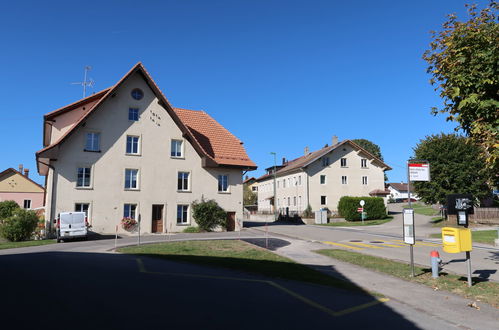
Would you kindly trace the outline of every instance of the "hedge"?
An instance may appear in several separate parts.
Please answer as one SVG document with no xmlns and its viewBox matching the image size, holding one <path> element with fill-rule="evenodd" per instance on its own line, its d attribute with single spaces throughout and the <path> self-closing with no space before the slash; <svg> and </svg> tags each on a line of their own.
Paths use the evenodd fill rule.
<svg viewBox="0 0 499 330">
<path fill-rule="evenodd" d="M 364 210 L 367 214 L 366 220 L 383 219 L 387 216 L 386 209 L 383 198 L 379 197 L 358 197 L 342 196 L 338 204 L 338 211 L 340 215 L 344 218 L 349 221 L 361 221 L 361 214 L 356 210 L 360 207 L 360 201 L 363 200 L 365 201 Z"/>
</svg>

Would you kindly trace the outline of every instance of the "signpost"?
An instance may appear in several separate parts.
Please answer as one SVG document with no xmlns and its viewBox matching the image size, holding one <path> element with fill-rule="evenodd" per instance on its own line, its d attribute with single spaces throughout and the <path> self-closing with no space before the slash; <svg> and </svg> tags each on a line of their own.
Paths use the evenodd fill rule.
<svg viewBox="0 0 499 330">
<path fill-rule="evenodd" d="M 364 209 L 365 201 L 363 200 L 361 200 L 359 204 L 361 205 L 361 208 L 358 208 L 358 211 L 361 212 L 361 218 L 363 225 L 364 223 L 364 214 L 365 216 Z"/>
</svg>

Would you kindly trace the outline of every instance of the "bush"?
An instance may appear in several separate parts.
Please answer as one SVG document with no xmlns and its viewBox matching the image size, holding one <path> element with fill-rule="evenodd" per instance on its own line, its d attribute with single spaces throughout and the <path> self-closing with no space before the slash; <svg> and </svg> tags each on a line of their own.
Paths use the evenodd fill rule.
<svg viewBox="0 0 499 330">
<path fill-rule="evenodd" d="M 313 218 L 314 215 L 311 208 L 310 204 L 308 204 L 306 209 L 303 211 L 302 216 L 304 218 Z"/>
<path fill-rule="evenodd" d="M 36 229 L 39 220 L 35 212 L 18 208 L 13 213 L 9 218 L 6 218 L 0 226 L 0 235 L 6 239 L 10 241 L 23 241 L 28 240 L 32 237 L 33 233 Z"/>
<path fill-rule="evenodd" d="M 12 216 L 14 210 L 19 209 L 20 209 L 19 205 L 14 201 L 13 200 L 10 200 L 6 201 L 0 202 L 0 221 L 8 218 Z"/>
<path fill-rule="evenodd" d="M 365 201 L 364 210 L 367 214 L 366 220 L 381 219 L 385 218 L 387 214 L 383 199 L 380 197 L 357 197 L 343 196 L 340 200 L 338 204 L 338 211 L 342 217 L 349 221 L 357 221 L 361 220 L 361 213 L 356 211 L 360 206 L 360 201 L 363 200 Z"/>
<path fill-rule="evenodd" d="M 215 227 L 220 226 L 225 229 L 227 228 L 227 215 L 225 211 L 213 200 L 206 201 L 202 200 L 199 204 L 197 201 L 192 204 L 193 216 L 197 224 L 201 230 L 206 231 L 212 231 Z"/>
<path fill-rule="evenodd" d="M 199 233 L 201 231 L 199 227 L 195 226 L 190 226 L 186 228 L 183 231 L 183 233 Z"/>
</svg>

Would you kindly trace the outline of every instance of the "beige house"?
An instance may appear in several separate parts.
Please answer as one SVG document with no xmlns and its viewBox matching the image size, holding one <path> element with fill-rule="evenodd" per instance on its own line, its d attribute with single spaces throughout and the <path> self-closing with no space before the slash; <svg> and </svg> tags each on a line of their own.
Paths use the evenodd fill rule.
<svg viewBox="0 0 499 330">
<path fill-rule="evenodd" d="M 43 143 L 44 148 L 36 153 L 38 172 L 46 177 L 46 219 L 54 219 L 62 211 L 85 211 L 94 232 L 111 233 L 117 229 L 124 232 L 119 223 L 124 218 L 141 219 L 141 232 L 152 233 L 177 232 L 195 224 L 191 214 L 191 203 L 203 199 L 214 199 L 227 211 L 231 230 L 238 230 L 235 219 L 242 218 L 242 172 L 256 169 L 256 165 L 248 157 L 241 141 L 203 111 L 174 108 L 164 96 L 142 65 L 138 63 L 114 86 L 45 115 Z"/>
<path fill-rule="evenodd" d="M 342 196 L 378 196 L 385 197 L 388 193 L 384 187 L 384 171 L 392 169 L 389 166 L 358 145 L 348 139 L 339 143 L 334 136 L 332 145 L 310 153 L 306 147 L 304 156 L 291 161 L 283 160 L 283 164 L 276 166 L 275 174 L 276 198 L 275 205 L 280 213 L 302 213 L 310 205 L 313 212 L 322 208 L 327 208 L 332 211 L 336 211 L 339 200 Z M 269 167 L 266 174 L 257 179 L 258 187 L 258 212 L 274 213 L 274 167 Z"/>
<path fill-rule="evenodd" d="M 29 169 L 23 169 L 22 163 L 17 171 L 11 167 L 0 173 L 0 202 L 11 200 L 15 201 L 21 208 L 28 209 L 37 209 L 43 207 L 43 203 L 45 190 L 42 186 L 33 181 L 29 177 Z"/>
</svg>

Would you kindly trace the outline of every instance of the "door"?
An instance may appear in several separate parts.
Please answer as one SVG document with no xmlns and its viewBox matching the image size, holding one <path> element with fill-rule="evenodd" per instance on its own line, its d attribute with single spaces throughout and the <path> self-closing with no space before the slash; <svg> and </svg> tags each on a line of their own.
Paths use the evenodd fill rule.
<svg viewBox="0 0 499 330">
<path fill-rule="evenodd" d="M 152 227 L 151 232 L 154 233 L 162 233 L 163 231 L 163 205 L 152 205 Z"/>
<path fill-rule="evenodd" d="M 235 229 L 235 218 L 236 212 L 227 212 L 227 231 L 234 231 Z"/>
</svg>

